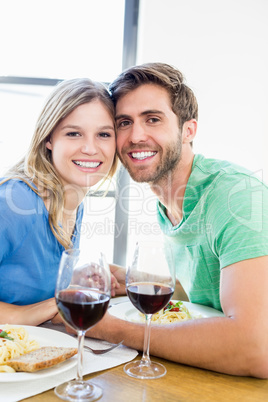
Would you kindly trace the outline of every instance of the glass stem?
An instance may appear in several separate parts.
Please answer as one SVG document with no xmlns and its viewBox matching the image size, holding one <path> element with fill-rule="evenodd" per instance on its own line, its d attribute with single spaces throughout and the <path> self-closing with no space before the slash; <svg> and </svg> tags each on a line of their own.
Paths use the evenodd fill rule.
<svg viewBox="0 0 268 402">
<path fill-rule="evenodd" d="M 78 331 L 78 348 L 77 367 L 77 375 L 76 380 L 78 381 L 82 381 L 83 379 L 83 363 L 84 345 L 84 341 L 85 331 Z"/>
<path fill-rule="evenodd" d="M 150 340 L 151 322 L 152 314 L 145 314 L 145 329 L 144 338 L 143 355 L 141 361 L 142 364 L 150 366 L 149 348 L 150 344 Z"/>
</svg>

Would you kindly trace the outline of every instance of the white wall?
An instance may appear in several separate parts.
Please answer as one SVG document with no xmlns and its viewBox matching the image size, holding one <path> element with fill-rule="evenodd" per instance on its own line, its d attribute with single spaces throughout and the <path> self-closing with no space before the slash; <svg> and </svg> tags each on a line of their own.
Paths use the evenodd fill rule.
<svg viewBox="0 0 268 402">
<path fill-rule="evenodd" d="M 264 178 L 268 183 L 268 124 L 267 120 L 268 102 L 268 59 L 267 55 L 268 41 L 268 0 L 141 0 L 139 40 L 138 45 L 138 63 L 157 61 L 169 63 L 179 68 L 185 76 L 188 84 L 194 91 L 199 102 L 199 123 L 198 134 L 194 144 L 194 151 L 212 157 L 229 160 L 264 174 Z"/>
</svg>

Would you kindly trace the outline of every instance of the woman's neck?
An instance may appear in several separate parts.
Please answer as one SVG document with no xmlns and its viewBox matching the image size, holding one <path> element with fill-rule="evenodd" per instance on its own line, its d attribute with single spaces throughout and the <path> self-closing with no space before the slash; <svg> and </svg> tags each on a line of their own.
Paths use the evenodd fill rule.
<svg viewBox="0 0 268 402">
<path fill-rule="evenodd" d="M 63 229 L 71 238 L 75 227 L 77 212 L 79 206 L 83 201 L 87 193 L 87 190 L 81 188 L 71 187 L 69 186 L 67 190 L 65 188 L 64 197 L 64 204 L 62 214 L 60 219 Z"/>
</svg>

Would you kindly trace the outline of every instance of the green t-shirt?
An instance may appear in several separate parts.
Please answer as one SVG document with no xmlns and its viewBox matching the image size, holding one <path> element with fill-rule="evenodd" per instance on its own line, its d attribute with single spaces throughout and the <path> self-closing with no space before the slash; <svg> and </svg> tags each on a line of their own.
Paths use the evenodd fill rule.
<svg viewBox="0 0 268 402">
<path fill-rule="evenodd" d="M 167 241 L 172 245 L 174 251 L 177 277 L 186 291 L 191 302 L 202 304 L 221 310 L 219 291 L 220 285 L 220 270 L 227 266 L 240 261 L 261 256 L 268 255 L 268 187 L 248 171 L 229 162 L 210 159 L 206 159 L 201 155 L 195 155 L 192 171 L 187 184 L 183 204 L 183 218 L 177 226 L 173 226 L 166 215 L 165 207 L 158 202 L 158 221 Z"/>
</svg>

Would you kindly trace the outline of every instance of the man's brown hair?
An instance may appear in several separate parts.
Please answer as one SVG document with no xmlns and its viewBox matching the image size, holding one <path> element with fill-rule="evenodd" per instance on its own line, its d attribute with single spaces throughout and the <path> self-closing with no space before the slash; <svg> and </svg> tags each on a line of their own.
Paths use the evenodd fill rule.
<svg viewBox="0 0 268 402">
<path fill-rule="evenodd" d="M 148 63 L 131 67 L 123 72 L 110 84 L 109 88 L 113 101 L 115 105 L 121 97 L 133 90 L 144 84 L 156 84 L 166 89 L 169 95 L 173 112 L 178 116 L 179 126 L 181 129 L 185 122 L 194 119 L 198 120 L 198 106 L 196 98 L 192 90 L 185 84 L 184 76 L 179 70 L 174 67 L 164 63 Z"/>
</svg>

